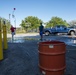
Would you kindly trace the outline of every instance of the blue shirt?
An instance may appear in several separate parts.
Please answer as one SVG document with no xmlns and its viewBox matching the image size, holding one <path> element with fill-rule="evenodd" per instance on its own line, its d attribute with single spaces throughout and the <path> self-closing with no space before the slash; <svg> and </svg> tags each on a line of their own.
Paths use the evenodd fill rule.
<svg viewBox="0 0 76 75">
<path fill-rule="evenodd" d="M 40 26 L 39 27 L 39 31 L 42 32 L 44 28 L 44 26 L 42 25 Z"/>
</svg>

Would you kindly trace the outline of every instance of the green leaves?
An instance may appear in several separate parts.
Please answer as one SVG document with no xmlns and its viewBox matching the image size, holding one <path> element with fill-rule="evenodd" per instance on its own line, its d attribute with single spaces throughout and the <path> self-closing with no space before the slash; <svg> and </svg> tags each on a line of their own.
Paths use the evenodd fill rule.
<svg viewBox="0 0 76 75">
<path fill-rule="evenodd" d="M 48 22 L 47 23 L 46 27 L 54 27 L 56 25 L 66 25 L 67 27 L 68 24 L 65 19 L 64 21 L 62 18 L 56 17 L 52 17 L 50 21 Z"/>
<path fill-rule="evenodd" d="M 23 21 L 22 19 L 22 23 L 20 25 L 26 29 L 24 30 L 30 30 L 33 29 L 31 30 L 36 29 L 39 27 L 41 21 L 42 23 L 42 20 L 37 17 L 33 16 L 30 16 L 26 17 Z"/>
</svg>

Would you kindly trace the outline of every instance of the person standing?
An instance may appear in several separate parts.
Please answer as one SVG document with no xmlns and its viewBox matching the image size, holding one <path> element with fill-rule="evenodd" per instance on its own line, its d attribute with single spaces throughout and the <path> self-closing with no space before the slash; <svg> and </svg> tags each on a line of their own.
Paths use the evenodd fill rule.
<svg viewBox="0 0 76 75">
<path fill-rule="evenodd" d="M 11 25 L 11 28 L 10 28 L 12 36 L 12 40 L 13 42 L 14 38 L 16 28 Z"/>
<path fill-rule="evenodd" d="M 42 42 L 43 38 L 43 33 L 44 27 L 41 22 L 39 28 L 40 39 Z"/>
</svg>

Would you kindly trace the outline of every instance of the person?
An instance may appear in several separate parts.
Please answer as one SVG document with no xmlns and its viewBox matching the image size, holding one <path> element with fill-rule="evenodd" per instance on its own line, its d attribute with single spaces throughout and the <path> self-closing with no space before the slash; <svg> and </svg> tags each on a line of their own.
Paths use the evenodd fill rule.
<svg viewBox="0 0 76 75">
<path fill-rule="evenodd" d="M 43 38 L 43 33 L 44 27 L 41 22 L 39 28 L 40 39 L 42 42 Z"/>
<path fill-rule="evenodd" d="M 13 27 L 11 24 L 11 28 L 10 28 L 12 36 L 12 40 L 13 42 L 14 38 L 16 27 Z"/>
</svg>

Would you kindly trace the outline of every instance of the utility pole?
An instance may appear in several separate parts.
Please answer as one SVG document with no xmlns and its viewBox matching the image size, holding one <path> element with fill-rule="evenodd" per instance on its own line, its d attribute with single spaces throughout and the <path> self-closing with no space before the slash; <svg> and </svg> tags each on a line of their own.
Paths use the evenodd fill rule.
<svg viewBox="0 0 76 75">
<path fill-rule="evenodd" d="M 14 13 L 16 9 L 17 8 L 13 8 L 12 17 L 13 19 L 14 17 L 14 24 L 16 28 L 16 18 Z"/>
</svg>

